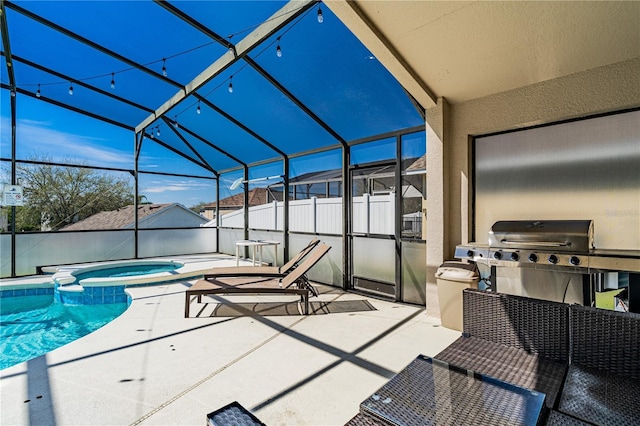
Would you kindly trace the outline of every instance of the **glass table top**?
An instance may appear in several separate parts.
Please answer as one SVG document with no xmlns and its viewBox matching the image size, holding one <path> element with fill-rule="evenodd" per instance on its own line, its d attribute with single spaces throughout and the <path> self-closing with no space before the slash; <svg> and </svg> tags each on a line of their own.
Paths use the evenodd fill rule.
<svg viewBox="0 0 640 426">
<path fill-rule="evenodd" d="M 527 389 L 451 365 L 424 355 L 420 355 L 375 393 L 365 400 L 361 405 L 361 410 L 387 423 L 397 425 L 458 425 L 462 424 L 503 425 L 536 425 L 545 400 L 545 394 Z"/>
</svg>

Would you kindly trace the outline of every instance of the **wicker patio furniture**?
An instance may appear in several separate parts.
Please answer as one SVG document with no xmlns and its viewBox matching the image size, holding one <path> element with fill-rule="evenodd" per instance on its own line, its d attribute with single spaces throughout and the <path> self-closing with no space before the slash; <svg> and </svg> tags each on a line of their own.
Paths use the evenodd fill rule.
<svg viewBox="0 0 640 426">
<path fill-rule="evenodd" d="M 472 372 L 423 355 L 420 355 L 368 398 L 360 404 L 360 413 L 348 422 L 349 426 L 370 425 L 401 425 L 406 426 L 421 425 L 502 425 L 506 426 L 525 425 L 535 426 L 539 421 L 544 403 L 544 394 Z"/>
<path fill-rule="evenodd" d="M 265 424 L 252 413 L 236 401 L 226 405 L 207 415 L 207 426 L 265 426 Z"/>
<path fill-rule="evenodd" d="M 245 278 L 229 278 L 225 279 L 213 278 L 199 280 L 185 291 L 185 318 L 190 317 L 191 296 L 197 296 L 197 302 L 201 304 L 203 295 L 222 294 L 292 294 L 300 296 L 303 304 L 303 313 L 307 316 L 309 309 L 309 293 L 316 294 L 306 275 L 307 272 L 321 260 L 331 247 L 323 243 L 318 246 L 299 266 L 282 278 L 259 277 Z"/>
<path fill-rule="evenodd" d="M 570 310 L 570 338 L 571 360 L 559 405 L 559 410 L 574 417 L 599 425 L 640 425 L 640 314 L 618 312 L 596 308 L 577 305 L 571 305 Z"/>
<path fill-rule="evenodd" d="M 547 426 L 577 426 L 592 425 L 592 424 L 570 416 L 556 410 L 551 410 L 545 424 Z"/>
<path fill-rule="evenodd" d="M 559 395 L 569 362 L 568 304 L 511 295 L 486 292 L 474 289 L 464 289 L 463 294 L 463 335 L 434 358 L 529 389 L 533 389 L 546 395 L 545 405 L 549 408 L 553 408 Z"/>
</svg>

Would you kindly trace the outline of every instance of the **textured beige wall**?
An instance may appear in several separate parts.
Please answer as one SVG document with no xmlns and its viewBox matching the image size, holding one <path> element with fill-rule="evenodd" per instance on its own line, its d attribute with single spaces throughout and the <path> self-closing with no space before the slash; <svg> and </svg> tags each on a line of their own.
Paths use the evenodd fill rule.
<svg viewBox="0 0 640 426">
<path fill-rule="evenodd" d="M 587 71 L 451 106 L 449 110 L 449 127 L 448 152 L 447 171 L 444 180 L 448 181 L 449 203 L 447 210 L 446 230 L 443 235 L 444 241 L 429 240 L 428 244 L 434 244 L 443 247 L 445 258 L 451 258 L 456 244 L 472 239 L 470 199 L 473 182 L 470 173 L 470 137 L 568 119 L 640 106 L 640 58 Z M 438 227 L 430 210 L 428 227 Z M 429 180 L 433 176 L 429 171 Z"/>
<path fill-rule="evenodd" d="M 449 131 L 450 127 L 448 122 L 449 112 L 449 105 L 445 99 L 439 98 L 436 106 L 426 111 L 426 136 L 427 144 L 426 167 L 428 175 L 427 182 L 427 193 L 426 208 L 427 214 L 426 239 L 427 243 L 426 250 L 426 272 L 427 276 L 426 293 L 426 306 L 428 315 L 435 317 L 440 316 L 434 275 L 445 257 L 446 249 L 449 199 L 447 165 L 449 158 L 449 148 L 445 142 L 450 138 Z M 430 241 L 437 241 L 439 244 L 430 244 Z"/>
</svg>

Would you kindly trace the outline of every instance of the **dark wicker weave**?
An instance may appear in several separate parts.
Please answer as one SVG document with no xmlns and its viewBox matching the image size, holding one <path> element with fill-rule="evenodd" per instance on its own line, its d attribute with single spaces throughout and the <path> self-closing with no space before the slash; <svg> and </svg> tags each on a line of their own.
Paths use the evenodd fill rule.
<svg viewBox="0 0 640 426">
<path fill-rule="evenodd" d="M 464 333 L 473 337 L 520 349 L 530 353 L 540 354 L 547 359 L 567 363 L 569 358 L 568 315 L 568 304 L 499 293 L 489 293 L 474 289 L 464 289 L 463 294 L 463 311 Z"/>
<path fill-rule="evenodd" d="M 207 426 L 265 426 L 265 424 L 249 411 L 236 401 L 235 401 L 207 415 Z"/>
<path fill-rule="evenodd" d="M 610 373 L 606 371 L 571 365 L 569 370 L 560 402 L 559 410 L 563 412 L 592 423 L 605 426 L 616 425 L 640 425 L 640 384 L 637 380 Z"/>
<path fill-rule="evenodd" d="M 571 347 L 571 363 L 560 401 L 559 410 L 584 420 L 601 425 L 640 425 L 640 315 L 610 311 L 596 308 L 573 305 L 570 309 Z"/>
<path fill-rule="evenodd" d="M 539 419 L 545 395 L 472 373 L 424 356 L 418 356 L 415 360 L 361 404 L 360 412 L 380 420 L 379 424 L 414 425 L 535 425 Z"/>
<path fill-rule="evenodd" d="M 546 426 L 577 426 L 592 425 L 592 424 L 575 418 L 557 411 L 556 410 L 552 410 L 546 422 Z"/>
<path fill-rule="evenodd" d="M 364 413 L 359 413 L 356 415 L 345 424 L 345 426 L 387 426 L 390 424 L 388 423 L 370 416 Z"/>
<path fill-rule="evenodd" d="M 576 305 L 571 305 L 570 312 L 571 356 L 572 364 L 603 370 L 635 379 L 640 381 L 640 314 L 626 313 Z"/>
<path fill-rule="evenodd" d="M 438 354 L 435 358 L 449 363 L 529 389 L 533 389 L 546 395 L 546 406 L 552 408 L 558 397 L 567 368 L 566 364 L 548 360 L 538 355 L 528 353 L 522 350 L 471 337 L 461 337 Z"/>
<path fill-rule="evenodd" d="M 488 293 L 473 289 L 464 289 L 463 296 L 464 335 L 439 353 L 435 358 L 467 369 L 546 394 L 546 405 L 550 408 L 554 407 L 565 376 L 569 358 L 568 339 L 568 305 L 560 303 L 504 294 Z"/>
</svg>

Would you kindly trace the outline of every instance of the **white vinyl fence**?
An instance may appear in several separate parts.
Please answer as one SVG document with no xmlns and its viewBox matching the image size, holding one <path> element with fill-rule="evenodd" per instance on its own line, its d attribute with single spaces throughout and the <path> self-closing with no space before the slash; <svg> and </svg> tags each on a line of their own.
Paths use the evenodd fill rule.
<svg viewBox="0 0 640 426">
<path fill-rule="evenodd" d="M 306 200 L 297 200 L 289 202 L 289 227 L 291 232 L 305 232 L 325 234 L 342 234 L 342 198 L 313 198 Z M 353 198 L 353 231 L 357 233 L 394 234 L 395 211 L 394 206 L 394 193 L 390 194 L 371 196 L 367 194 Z M 283 202 L 274 202 L 249 208 L 249 229 L 283 230 Z M 244 211 L 241 209 L 221 216 L 220 227 L 240 228 L 244 226 Z M 204 226 L 216 226 L 215 219 Z"/>
</svg>

